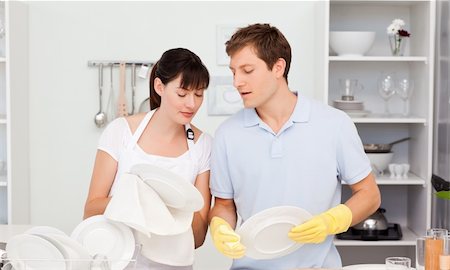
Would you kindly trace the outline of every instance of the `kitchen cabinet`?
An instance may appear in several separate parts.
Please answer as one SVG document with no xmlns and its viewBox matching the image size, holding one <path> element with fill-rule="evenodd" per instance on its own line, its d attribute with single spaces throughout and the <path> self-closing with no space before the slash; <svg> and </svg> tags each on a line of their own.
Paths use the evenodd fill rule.
<svg viewBox="0 0 450 270">
<path fill-rule="evenodd" d="M 335 56 L 329 48 L 324 48 L 325 58 L 325 92 L 321 98 L 333 107 L 333 101 L 340 98 L 339 79 L 349 78 L 357 79 L 365 88 L 354 95 L 356 99 L 364 102 L 365 110 L 371 111 L 367 116 L 352 118 L 364 143 L 388 143 L 406 137 L 412 137 L 409 141 L 393 146 L 393 163 L 410 163 L 410 172 L 406 179 L 391 179 L 388 174 L 375 176 L 382 195 L 382 207 L 386 209 L 386 216 L 389 222 L 401 224 L 403 240 L 380 241 L 334 240 L 341 253 L 344 265 L 359 263 L 384 263 L 384 257 L 395 255 L 407 256 L 414 259 L 415 239 L 423 234 L 430 225 L 430 211 L 432 159 L 433 86 L 435 9 L 435 1 L 338 1 L 330 0 L 325 12 L 326 44 L 330 41 L 327 34 L 331 31 L 376 31 L 376 37 L 372 47 L 365 56 Z M 384 101 L 379 95 L 377 89 L 377 80 L 381 72 L 397 73 L 397 75 L 408 76 L 414 80 L 414 90 L 410 100 L 410 116 L 402 116 L 402 100 L 395 94 L 389 101 L 391 115 L 383 117 Z M 411 33 L 406 47 L 405 56 L 392 57 L 386 30 L 393 20 L 399 18 L 405 21 L 404 29 Z M 351 195 L 348 187 L 343 187 L 343 202 Z"/>
<path fill-rule="evenodd" d="M 15 1 L 0 1 L 0 16 L 1 24 L 4 28 L 4 33 L 0 39 L 0 158 L 1 162 L 0 179 L 0 224 L 29 223 L 30 194 L 29 189 L 29 163 L 28 98 L 28 33 L 27 8 L 25 2 Z"/>
</svg>

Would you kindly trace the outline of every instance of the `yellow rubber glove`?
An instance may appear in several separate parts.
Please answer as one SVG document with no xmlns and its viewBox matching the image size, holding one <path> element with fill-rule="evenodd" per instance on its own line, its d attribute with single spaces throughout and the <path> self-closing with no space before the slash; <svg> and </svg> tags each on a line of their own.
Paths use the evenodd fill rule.
<svg viewBox="0 0 450 270">
<path fill-rule="evenodd" d="M 226 256 L 233 259 L 237 259 L 243 257 L 245 254 L 245 247 L 240 242 L 240 237 L 231 227 L 225 220 L 221 218 L 216 216 L 211 220 L 210 227 L 211 234 L 213 242 L 218 251 Z"/>
<path fill-rule="evenodd" d="M 341 204 L 319 215 L 315 216 L 310 220 L 291 229 L 288 234 L 289 238 L 297 242 L 306 243 L 320 243 L 324 241 L 328 235 L 336 234 L 347 231 L 352 221 L 352 212 L 345 204 Z"/>
</svg>

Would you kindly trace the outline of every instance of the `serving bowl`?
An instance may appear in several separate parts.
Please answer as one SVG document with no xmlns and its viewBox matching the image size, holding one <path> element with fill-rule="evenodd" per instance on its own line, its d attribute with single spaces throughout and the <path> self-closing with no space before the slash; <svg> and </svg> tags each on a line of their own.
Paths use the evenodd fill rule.
<svg viewBox="0 0 450 270">
<path fill-rule="evenodd" d="M 362 56 L 368 52 L 372 46 L 375 38 L 375 32 L 371 31 L 330 31 L 329 40 L 330 38 L 330 46 L 332 50 L 336 52 L 340 56 Z"/>
<path fill-rule="evenodd" d="M 378 173 L 383 173 L 384 170 L 388 167 L 389 163 L 391 163 L 394 153 L 392 152 L 388 152 L 390 153 L 366 153 L 371 163 L 371 165 L 374 171 Z"/>
</svg>

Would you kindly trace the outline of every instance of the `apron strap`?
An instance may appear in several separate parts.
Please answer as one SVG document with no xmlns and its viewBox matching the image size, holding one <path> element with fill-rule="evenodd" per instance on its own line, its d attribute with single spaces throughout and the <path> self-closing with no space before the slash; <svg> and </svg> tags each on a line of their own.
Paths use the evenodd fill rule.
<svg viewBox="0 0 450 270">
<path fill-rule="evenodd" d="M 144 130 L 148 124 L 152 116 L 156 110 L 157 109 L 150 111 L 149 111 L 143 119 L 134 133 L 132 138 L 127 148 L 130 149 L 132 149 L 135 145 L 139 139 L 142 134 Z"/>
<path fill-rule="evenodd" d="M 189 123 L 188 122 L 185 126 L 186 135 L 189 152 L 190 157 L 193 164 L 195 164 L 197 163 L 197 159 L 195 153 L 194 141 L 195 135 L 194 137 L 194 132 L 191 127 Z"/>
</svg>

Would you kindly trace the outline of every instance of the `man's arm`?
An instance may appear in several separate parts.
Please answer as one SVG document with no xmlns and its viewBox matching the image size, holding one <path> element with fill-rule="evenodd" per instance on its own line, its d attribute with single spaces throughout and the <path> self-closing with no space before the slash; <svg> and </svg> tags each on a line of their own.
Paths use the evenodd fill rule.
<svg viewBox="0 0 450 270">
<path fill-rule="evenodd" d="M 352 195 L 345 203 L 346 206 L 349 207 L 352 213 L 352 221 L 351 226 L 356 224 L 360 222 L 376 211 L 379 207 L 381 203 L 381 199 L 380 192 L 375 180 L 373 173 L 370 173 L 369 175 L 357 183 L 349 186 L 352 191 Z"/>
<path fill-rule="evenodd" d="M 236 208 L 233 199 L 228 199 L 216 198 L 215 196 L 214 201 L 214 205 L 210 212 L 209 213 L 209 222 L 211 222 L 211 219 L 215 216 L 217 216 L 225 220 L 234 229 L 236 226 L 237 221 L 237 217 Z"/>
</svg>

